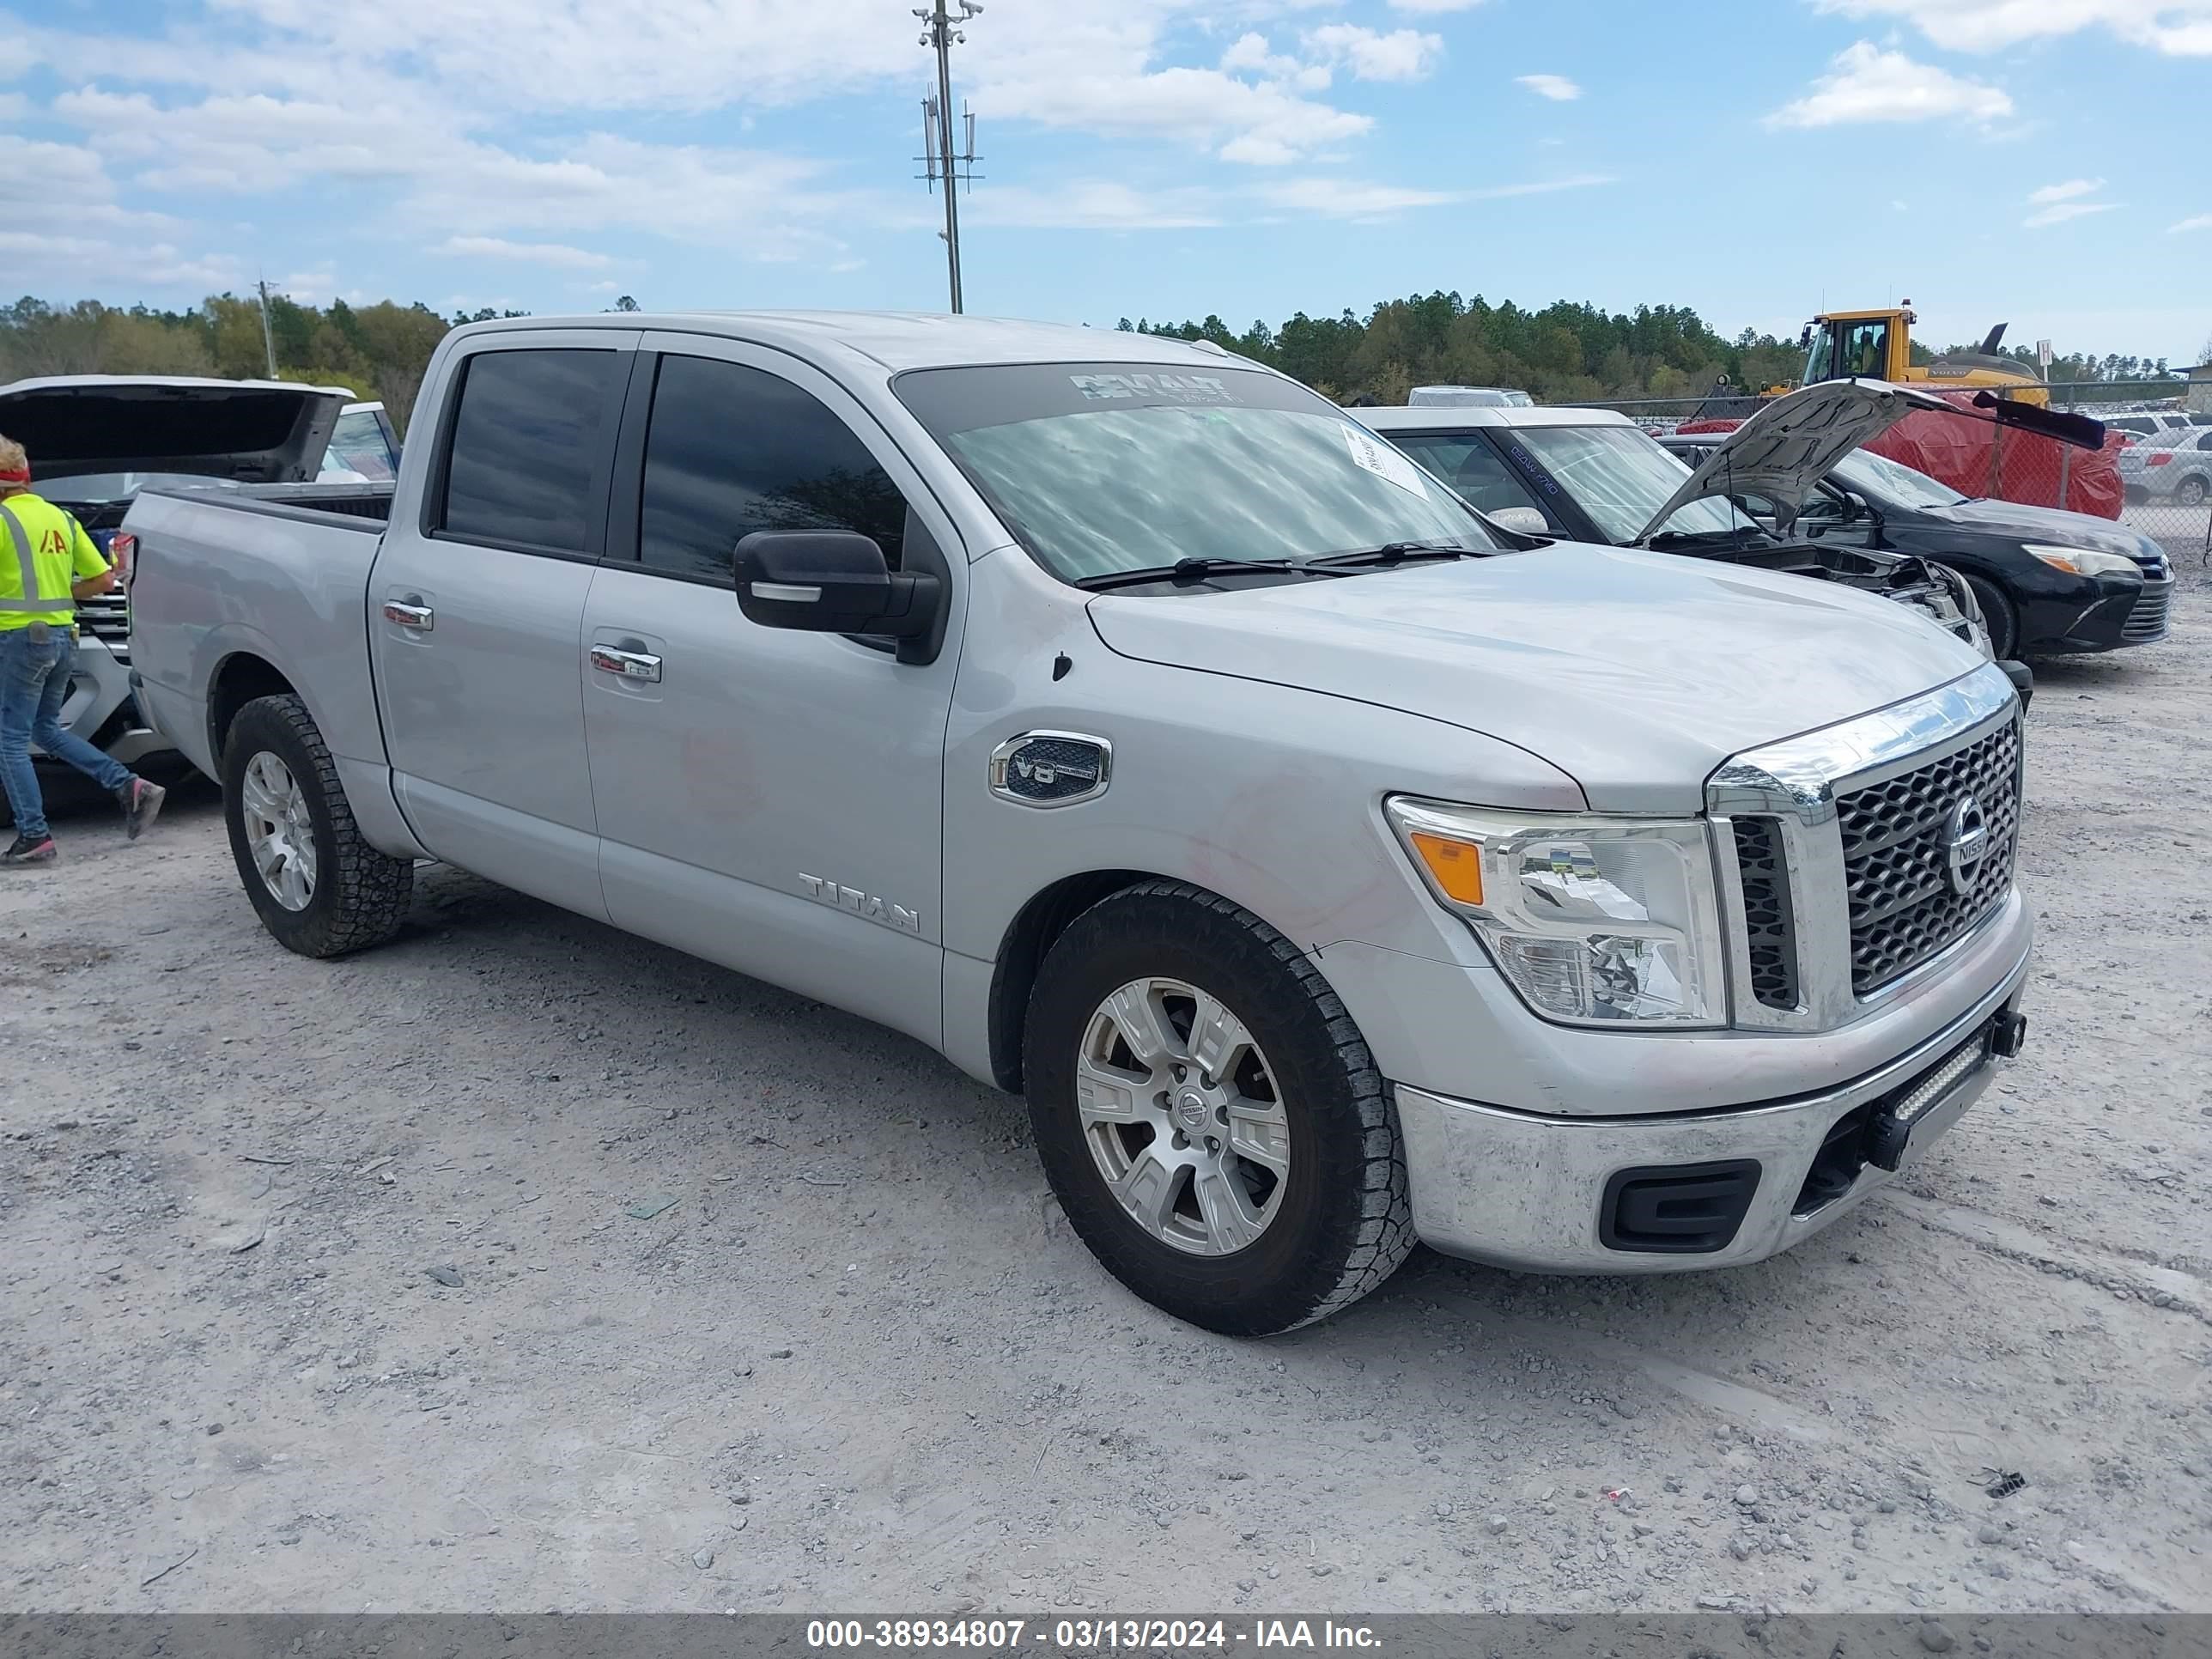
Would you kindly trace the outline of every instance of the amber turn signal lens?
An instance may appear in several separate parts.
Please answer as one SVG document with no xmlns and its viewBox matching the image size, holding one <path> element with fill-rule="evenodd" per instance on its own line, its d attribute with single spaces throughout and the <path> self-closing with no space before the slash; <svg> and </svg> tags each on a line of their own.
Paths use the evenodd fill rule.
<svg viewBox="0 0 2212 1659">
<path fill-rule="evenodd" d="M 1484 902 L 1480 848 L 1474 845 L 1419 830 L 1410 831 L 1409 840 L 1439 889 L 1455 903 L 1479 907 Z"/>
</svg>

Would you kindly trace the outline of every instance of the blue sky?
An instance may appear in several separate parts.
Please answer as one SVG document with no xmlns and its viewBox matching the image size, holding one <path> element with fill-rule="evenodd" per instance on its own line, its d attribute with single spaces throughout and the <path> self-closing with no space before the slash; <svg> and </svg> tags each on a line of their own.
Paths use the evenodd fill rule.
<svg viewBox="0 0 2212 1659">
<path fill-rule="evenodd" d="M 1235 327 L 1442 288 L 1499 300 L 1690 304 L 1718 328 L 1790 331 L 1814 310 L 1912 300 L 1936 343 L 1967 340 L 2002 319 L 2016 342 L 2197 361 L 2212 331 L 2212 175 L 2204 114 L 2212 85 L 2212 0 L 990 0 L 955 54 L 956 93 L 976 108 L 984 179 L 963 204 L 969 309 L 1099 324 L 1220 312 Z M 302 300 L 419 298 L 438 308 L 598 309 L 629 292 L 647 306 L 942 307 L 938 206 L 910 177 L 933 64 L 905 0 L 49 0 L 0 20 L 0 291 L 173 306 L 265 276 Z"/>
</svg>

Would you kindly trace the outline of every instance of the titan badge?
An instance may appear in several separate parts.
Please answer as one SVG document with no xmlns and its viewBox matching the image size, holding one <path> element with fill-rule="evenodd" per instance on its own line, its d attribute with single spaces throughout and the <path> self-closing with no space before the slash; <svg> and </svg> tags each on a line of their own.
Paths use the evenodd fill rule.
<svg viewBox="0 0 2212 1659">
<path fill-rule="evenodd" d="M 920 912 L 830 879 L 801 872 L 798 878 L 806 895 L 820 902 L 895 930 L 919 934 L 921 928 Z"/>
</svg>

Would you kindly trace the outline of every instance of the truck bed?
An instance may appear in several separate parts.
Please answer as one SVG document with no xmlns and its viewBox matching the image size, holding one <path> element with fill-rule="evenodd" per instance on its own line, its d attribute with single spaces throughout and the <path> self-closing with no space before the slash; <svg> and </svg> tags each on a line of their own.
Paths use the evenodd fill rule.
<svg viewBox="0 0 2212 1659">
<path fill-rule="evenodd" d="M 143 709 L 198 769 L 217 776 L 217 733 L 248 688 L 244 679 L 226 678 L 226 665 L 258 658 L 304 695 L 329 746 L 343 763 L 384 767 L 385 758 L 368 661 L 367 587 L 393 492 L 390 484 L 303 484 L 143 490 L 131 506 L 124 526 L 139 538 L 130 591 L 134 667 Z"/>
</svg>

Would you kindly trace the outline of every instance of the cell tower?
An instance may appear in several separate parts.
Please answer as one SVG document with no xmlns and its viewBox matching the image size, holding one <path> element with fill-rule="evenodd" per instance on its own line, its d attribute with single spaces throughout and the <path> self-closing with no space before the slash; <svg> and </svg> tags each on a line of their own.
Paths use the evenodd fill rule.
<svg viewBox="0 0 2212 1659">
<path fill-rule="evenodd" d="M 957 150 L 951 106 L 949 55 L 951 46 L 966 41 L 962 26 L 984 10 L 972 0 L 953 0 L 959 15 L 951 15 L 946 0 L 935 0 L 933 7 L 916 9 L 912 14 L 925 24 L 919 41 L 936 52 L 938 91 L 922 100 L 925 154 L 915 159 L 927 168 L 918 178 L 926 180 L 933 192 L 941 181 L 945 191 L 945 224 L 942 235 L 947 248 L 951 311 L 957 314 L 963 310 L 957 199 L 958 185 L 965 181 L 971 188 L 975 179 L 975 116 L 963 101 L 961 148 Z"/>
</svg>

